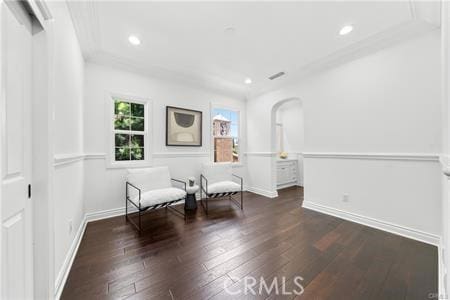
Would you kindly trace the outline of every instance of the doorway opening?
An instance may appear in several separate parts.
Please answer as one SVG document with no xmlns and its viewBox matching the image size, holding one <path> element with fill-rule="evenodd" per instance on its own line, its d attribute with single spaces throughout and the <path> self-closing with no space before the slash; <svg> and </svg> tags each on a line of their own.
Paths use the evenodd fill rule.
<svg viewBox="0 0 450 300">
<path fill-rule="evenodd" d="M 288 98 L 277 103 L 273 106 L 272 113 L 272 153 L 274 153 L 272 164 L 272 182 L 274 190 L 278 190 L 295 186 L 303 187 L 304 183 L 303 161 L 304 141 L 304 114 L 302 101 L 298 98 Z"/>
</svg>

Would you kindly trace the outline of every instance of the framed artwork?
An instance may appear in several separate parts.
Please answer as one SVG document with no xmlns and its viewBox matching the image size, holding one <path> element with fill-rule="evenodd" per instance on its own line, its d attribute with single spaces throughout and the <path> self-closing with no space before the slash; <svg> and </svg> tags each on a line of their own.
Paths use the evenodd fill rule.
<svg viewBox="0 0 450 300">
<path fill-rule="evenodd" d="M 187 146 L 198 147 L 202 146 L 202 112 L 194 110 L 186 109 L 177 107 L 167 106 L 166 109 L 166 146 Z"/>
</svg>

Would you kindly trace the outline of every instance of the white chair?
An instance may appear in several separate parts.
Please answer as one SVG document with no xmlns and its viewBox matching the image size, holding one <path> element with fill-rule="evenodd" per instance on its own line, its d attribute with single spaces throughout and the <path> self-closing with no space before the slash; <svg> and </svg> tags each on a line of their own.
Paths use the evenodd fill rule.
<svg viewBox="0 0 450 300">
<path fill-rule="evenodd" d="M 200 193 L 201 203 L 207 215 L 208 213 L 208 200 L 212 198 L 219 198 L 228 196 L 230 200 L 243 210 L 243 178 L 233 174 L 231 164 L 220 164 L 205 164 L 204 163 L 200 180 Z M 240 193 L 240 203 L 232 197 L 238 193 Z M 239 179 L 239 184 L 232 180 L 235 178 Z M 206 197 L 204 199 L 201 195 L 205 193 Z"/>
<path fill-rule="evenodd" d="M 126 186 L 126 220 L 133 224 L 140 233 L 142 229 L 141 224 L 141 214 L 148 210 L 152 210 L 163 207 L 169 208 L 185 217 L 185 214 L 169 206 L 186 198 L 186 183 L 183 181 L 171 178 L 168 167 L 152 167 L 154 168 L 130 169 L 128 171 Z M 128 217 L 128 204 L 130 203 L 137 208 L 139 217 L 139 223 L 138 225 Z M 171 186 L 173 181 L 183 185 L 183 189 Z"/>
</svg>

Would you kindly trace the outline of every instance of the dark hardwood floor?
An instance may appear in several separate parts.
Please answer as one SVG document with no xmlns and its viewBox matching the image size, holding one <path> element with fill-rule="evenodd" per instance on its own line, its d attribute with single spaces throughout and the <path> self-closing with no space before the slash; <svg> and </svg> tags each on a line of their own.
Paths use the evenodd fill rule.
<svg viewBox="0 0 450 300">
<path fill-rule="evenodd" d="M 243 212 L 226 200 L 220 200 L 210 204 L 210 213 L 206 217 L 201 207 L 186 222 L 178 216 L 164 209 L 146 214 L 143 220 L 144 232 L 140 237 L 131 225 L 126 223 L 123 216 L 89 223 L 87 228 L 62 295 L 62 299 L 116 299 L 120 298 L 137 299 L 266 299 L 430 299 L 429 293 L 437 293 L 438 271 L 437 248 L 429 245 L 302 208 L 303 192 L 301 188 L 289 188 L 281 191 L 279 198 L 271 199 L 250 193 L 245 194 Z M 253 290 L 258 291 L 261 276 L 269 286 L 275 277 L 278 291 L 300 291 L 299 282 L 305 291 L 302 295 L 276 295 L 274 286 L 270 294 L 261 288 L 262 293 L 255 295 L 249 289 L 245 295 L 244 282 L 249 283 L 248 278 L 258 279 L 257 285 Z M 241 290 L 241 294 L 231 295 L 224 290 L 225 285 L 232 294 Z M 301 276 L 303 280 L 294 281 L 296 276 Z"/>
</svg>

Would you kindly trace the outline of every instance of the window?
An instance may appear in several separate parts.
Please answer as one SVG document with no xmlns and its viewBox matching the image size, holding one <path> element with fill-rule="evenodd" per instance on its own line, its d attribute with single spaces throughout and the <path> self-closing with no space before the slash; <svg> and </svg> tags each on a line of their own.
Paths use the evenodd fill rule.
<svg viewBox="0 0 450 300">
<path fill-rule="evenodd" d="M 212 116 L 213 139 L 214 147 L 214 162 L 239 162 L 239 112 L 227 109 L 214 108 Z"/>
<path fill-rule="evenodd" d="M 142 162 L 148 162 L 148 147 L 149 143 L 148 139 L 147 120 L 148 115 L 147 113 L 148 105 L 147 101 L 138 100 L 131 97 L 113 96 L 111 101 L 113 105 L 111 106 L 112 116 L 110 125 L 112 128 L 112 140 L 110 144 L 111 150 L 110 161 L 112 165 L 117 165 L 142 164 Z"/>
</svg>

